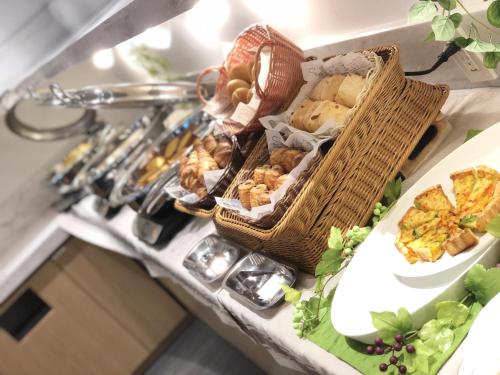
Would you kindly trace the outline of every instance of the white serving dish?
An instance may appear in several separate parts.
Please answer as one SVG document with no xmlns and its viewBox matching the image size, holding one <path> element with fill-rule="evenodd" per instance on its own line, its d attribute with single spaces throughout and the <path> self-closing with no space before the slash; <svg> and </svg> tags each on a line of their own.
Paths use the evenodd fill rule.
<svg viewBox="0 0 500 375">
<path fill-rule="evenodd" d="M 463 278 L 472 265 L 479 262 L 489 266 L 494 265 L 500 255 L 500 245 L 489 235 L 483 235 L 478 246 L 455 257 L 446 256 L 434 263 L 410 265 L 398 251 L 393 243 L 397 230 L 397 224 L 401 217 L 412 204 L 415 196 L 428 187 L 441 183 L 445 192 L 454 203 L 454 196 L 451 190 L 451 182 L 448 177 L 451 172 L 482 164 L 486 164 L 500 170 L 500 124 L 496 124 L 481 133 L 451 153 L 425 175 L 401 198 L 393 209 L 378 225 L 358 249 L 339 282 L 332 304 L 332 322 L 337 331 L 346 336 L 368 343 L 375 338 L 376 331 L 371 322 L 370 311 L 397 311 L 401 306 L 408 309 L 417 325 L 421 325 L 434 314 L 433 305 L 441 300 L 460 297 L 463 292 Z"/>
</svg>

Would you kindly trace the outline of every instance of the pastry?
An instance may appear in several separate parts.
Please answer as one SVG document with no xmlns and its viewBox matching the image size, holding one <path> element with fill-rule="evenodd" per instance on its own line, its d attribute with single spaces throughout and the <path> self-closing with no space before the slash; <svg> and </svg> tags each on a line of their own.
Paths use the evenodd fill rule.
<svg viewBox="0 0 500 375">
<path fill-rule="evenodd" d="M 198 180 L 204 183 L 204 174 L 205 172 L 219 169 L 219 167 L 215 160 L 210 156 L 206 156 L 201 157 L 199 162 L 197 176 Z"/>
<path fill-rule="evenodd" d="M 231 96 L 234 91 L 239 88 L 244 88 L 249 89 L 250 87 L 250 83 L 246 81 L 239 79 L 232 79 L 227 83 L 226 88 L 230 96 Z"/>
<path fill-rule="evenodd" d="M 474 235 L 470 229 L 466 228 L 466 229 L 460 231 L 456 234 L 449 238 L 443 245 L 443 249 L 448 253 L 453 256 L 469 248 L 478 244 L 478 238 Z"/>
<path fill-rule="evenodd" d="M 272 151 L 270 155 L 270 164 L 273 165 L 280 165 L 284 152 L 288 149 L 284 147 L 280 147 L 282 148 L 277 148 L 273 150 Z"/>
<path fill-rule="evenodd" d="M 243 207 L 250 209 L 251 207 L 250 196 L 250 192 L 253 187 L 255 187 L 255 182 L 252 180 L 247 180 L 241 184 L 238 185 L 238 189 L 239 199 Z"/>
<path fill-rule="evenodd" d="M 275 186 L 277 181 L 280 176 L 284 174 L 284 172 L 283 168 L 279 165 L 273 165 L 272 168 L 266 170 L 264 174 L 264 183 L 270 191 L 271 190 L 275 190 L 276 188 Z"/>
<path fill-rule="evenodd" d="M 248 64 L 241 63 L 237 63 L 232 65 L 229 71 L 229 76 L 231 80 L 235 79 L 239 79 L 250 83 L 252 80 L 251 72 Z"/>
<path fill-rule="evenodd" d="M 454 208 L 444 192 L 441 185 L 437 185 L 426 190 L 417 196 L 414 201 L 415 207 L 424 211 L 450 211 Z"/>
<path fill-rule="evenodd" d="M 253 176 L 253 180 L 254 180 L 256 184 L 263 184 L 264 182 L 265 171 L 271 168 L 271 166 L 267 164 L 259 167 L 257 167 L 255 168 Z"/>
<path fill-rule="evenodd" d="M 284 184 L 287 179 L 289 175 L 287 174 L 283 174 L 277 179 L 275 185 L 274 184 L 274 189 L 277 190 Z"/>
<path fill-rule="evenodd" d="M 218 144 L 218 142 L 212 134 L 205 136 L 202 140 L 203 147 L 209 154 L 213 154 L 214 150 L 217 148 Z"/>
<path fill-rule="evenodd" d="M 233 92 L 231 96 L 232 104 L 236 107 L 240 102 L 247 103 L 247 99 L 249 90 L 248 88 L 238 88 Z"/>
<path fill-rule="evenodd" d="M 336 96 L 343 81 L 344 81 L 345 75 L 341 74 L 334 74 L 334 75 L 326 77 L 320 80 L 313 89 L 309 95 L 310 99 L 316 101 L 323 101 L 325 100 L 330 101 L 334 101 Z"/>
<path fill-rule="evenodd" d="M 335 102 L 346 106 L 351 108 L 355 106 L 358 96 L 364 88 L 366 79 L 360 76 L 355 74 L 349 73 L 344 79 L 341 84 L 338 90 L 337 94 L 335 98 Z"/>
<path fill-rule="evenodd" d="M 290 172 L 301 162 L 304 157 L 306 153 L 303 151 L 296 149 L 287 149 L 282 155 L 281 163 L 279 163 L 283 168 L 286 173 Z"/>
<path fill-rule="evenodd" d="M 310 115 L 310 116 L 304 119 L 303 125 L 306 131 L 310 132 L 314 132 L 320 128 L 324 124 L 328 121 L 332 121 L 339 124 L 344 124 L 346 119 L 349 108 L 343 105 L 339 104 L 329 101 L 322 101 Z"/>
<path fill-rule="evenodd" d="M 300 130 L 304 130 L 304 117 L 307 112 L 312 104 L 313 103 L 310 99 L 305 99 L 301 104 L 292 114 L 290 120 L 290 124 L 294 127 Z"/>
<path fill-rule="evenodd" d="M 225 143 L 220 143 L 218 147 L 215 149 L 213 157 L 215 161 L 221 169 L 225 168 L 228 165 L 231 158 L 232 152 L 232 145 Z"/>
<path fill-rule="evenodd" d="M 268 198 L 268 191 L 267 186 L 263 184 L 261 184 L 254 186 L 250 191 L 250 204 L 252 208 L 257 207 L 263 205 L 259 202 L 262 202 L 267 195 Z M 264 199 L 262 196 L 264 193 Z"/>
</svg>

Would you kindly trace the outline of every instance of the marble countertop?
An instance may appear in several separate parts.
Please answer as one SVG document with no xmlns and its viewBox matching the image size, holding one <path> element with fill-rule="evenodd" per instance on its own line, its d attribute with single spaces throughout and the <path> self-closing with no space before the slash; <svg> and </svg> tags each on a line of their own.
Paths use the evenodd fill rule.
<svg viewBox="0 0 500 375">
<path fill-rule="evenodd" d="M 301 340 L 295 334 L 291 326 L 292 307 L 284 304 L 278 308 L 263 312 L 254 312 L 238 303 L 217 285 L 209 287 L 197 281 L 182 265 L 183 258 L 194 244 L 203 237 L 214 232 L 215 228 L 211 221 L 196 218 L 177 234 L 171 242 L 159 251 L 148 246 L 137 239 L 131 232 L 135 213 L 126 206 L 111 220 L 107 221 L 97 215 L 92 209 L 94 197 L 89 196 L 76 205 L 70 213 L 62 214 L 48 220 L 46 224 L 28 244 L 15 250 L 0 253 L 0 304 L 11 293 L 71 234 L 102 247 L 141 260 L 153 277 L 167 277 L 182 285 L 190 291 L 194 297 L 212 308 L 224 322 L 238 327 L 248 333 L 257 341 L 268 348 L 277 361 L 288 367 L 321 373 L 358 374 L 356 370 L 307 340 Z M 404 183 L 406 188 L 431 168 L 439 160 L 463 143 L 466 131 L 471 128 L 484 129 L 500 121 L 500 114 L 496 104 L 500 98 L 500 89 L 491 88 L 487 89 L 463 90 L 453 91 L 443 109 L 453 127 L 452 131 L 440 148 L 421 166 L 417 173 Z M 439 374 L 456 374 L 461 361 L 462 350 L 460 347 L 443 368 Z M 314 281 L 312 276 L 299 273 L 298 286 L 302 288 L 311 288 Z"/>
</svg>

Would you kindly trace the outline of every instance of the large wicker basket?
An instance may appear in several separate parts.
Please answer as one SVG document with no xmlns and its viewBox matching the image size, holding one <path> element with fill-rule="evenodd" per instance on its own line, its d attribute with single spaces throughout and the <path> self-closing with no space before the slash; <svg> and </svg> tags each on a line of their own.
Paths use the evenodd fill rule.
<svg viewBox="0 0 500 375">
<path fill-rule="evenodd" d="M 237 242 L 252 250 L 268 253 L 295 264 L 305 271 L 312 273 L 326 247 L 327 236 L 331 227 L 336 226 L 345 231 L 355 225 L 365 225 L 370 218 L 375 203 L 381 199 L 386 182 L 393 179 L 421 137 L 438 113 L 448 95 L 448 86 L 434 85 L 405 79 L 399 60 L 398 47 L 392 46 L 372 49 L 384 59 L 384 67 L 357 111 L 347 124 L 338 138 L 276 225 L 269 229 L 262 229 L 244 222 L 235 213 L 218 207 L 215 217 L 215 223 L 220 234 Z M 226 192 L 232 191 L 232 184 Z"/>
<path fill-rule="evenodd" d="M 231 101 L 226 91 L 226 85 L 229 80 L 228 72 L 231 66 L 238 63 L 248 63 L 255 58 L 257 65 L 262 50 L 267 47 L 271 49 L 269 73 L 264 87 L 259 86 L 259 80 L 255 79 L 255 87 L 256 93 L 261 100 L 259 105 L 247 123 L 240 123 L 227 118 L 223 122 L 225 128 L 233 134 L 253 132 L 262 130 L 262 126 L 258 119 L 288 106 L 289 102 L 293 99 L 303 83 L 303 78 L 300 64 L 304 61 L 303 51 L 292 42 L 271 27 L 264 25 L 254 25 L 243 31 L 236 39 L 233 47 L 222 66 L 208 68 L 201 72 L 197 80 L 198 96 L 202 102 L 207 103 L 201 92 L 201 81 L 206 74 L 215 71 L 220 72 L 216 85 L 215 96 L 210 100 L 217 103 L 221 109 L 231 107 Z"/>
</svg>

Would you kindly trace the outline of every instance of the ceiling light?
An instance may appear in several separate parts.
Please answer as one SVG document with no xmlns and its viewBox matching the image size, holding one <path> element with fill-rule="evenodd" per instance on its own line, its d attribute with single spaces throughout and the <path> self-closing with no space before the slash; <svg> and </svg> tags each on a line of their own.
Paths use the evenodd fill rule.
<svg viewBox="0 0 500 375">
<path fill-rule="evenodd" d="M 94 53 L 92 57 L 92 61 L 94 65 L 96 68 L 104 70 L 105 69 L 109 69 L 113 67 L 115 62 L 114 55 L 112 49 L 107 49 L 103 50 L 100 50 Z"/>
</svg>

